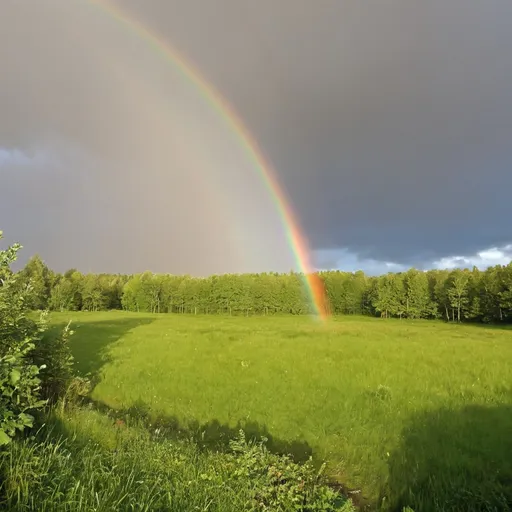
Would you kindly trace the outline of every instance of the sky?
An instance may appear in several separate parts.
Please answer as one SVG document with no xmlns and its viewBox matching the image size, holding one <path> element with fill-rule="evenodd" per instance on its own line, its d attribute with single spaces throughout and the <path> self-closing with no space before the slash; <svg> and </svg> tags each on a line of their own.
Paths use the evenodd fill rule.
<svg viewBox="0 0 512 512">
<path fill-rule="evenodd" d="M 512 260 L 512 169 L 512 60 L 511 3 L 507 0 L 454 0 L 362 2 L 343 0 L 261 0 L 254 2 L 235 0 L 112 0 L 117 6 L 187 58 L 233 107 L 269 161 L 309 244 L 315 269 L 363 270 L 373 274 L 415 267 L 424 269 L 505 264 Z M 214 273 L 297 269 L 298 265 L 275 201 L 237 133 L 169 59 L 90 0 L 3 0 L 0 22 L 0 223 L 7 242 L 20 241 L 24 247 L 22 260 L 38 252 L 52 268 L 102 272 L 151 271 L 203 275 Z"/>
</svg>

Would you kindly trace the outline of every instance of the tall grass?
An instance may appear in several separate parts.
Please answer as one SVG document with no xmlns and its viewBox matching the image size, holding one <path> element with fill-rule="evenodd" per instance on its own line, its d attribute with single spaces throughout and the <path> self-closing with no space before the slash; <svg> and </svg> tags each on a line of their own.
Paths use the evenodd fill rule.
<svg viewBox="0 0 512 512">
<path fill-rule="evenodd" d="M 142 410 L 150 420 L 173 426 L 175 431 L 207 446 L 225 445 L 242 427 L 255 437 L 267 436 L 272 452 L 292 453 L 302 461 L 312 454 L 317 465 L 327 459 L 329 475 L 366 497 L 374 506 L 396 510 L 407 503 L 417 510 L 501 510 L 504 504 L 512 504 L 512 457 L 502 456 L 512 452 L 512 401 L 512 330 L 487 327 L 443 324 L 439 322 L 344 318 L 318 325 L 305 318 L 243 318 L 152 315 L 113 313 L 55 315 L 57 324 L 73 319 L 75 335 L 71 342 L 79 370 L 92 373 L 99 382 L 91 395 L 94 402 L 120 410 Z"/>
<path fill-rule="evenodd" d="M 241 436 L 231 442 L 231 451 L 223 453 L 199 450 L 193 442 L 169 440 L 160 432 L 149 431 L 141 425 L 127 425 L 121 422 L 112 423 L 109 417 L 95 411 L 75 408 L 63 414 L 55 412 L 35 437 L 13 443 L 0 460 L 2 506 L 8 510 L 59 511 L 217 511 L 222 512 L 259 511 L 303 511 L 324 510 L 349 512 L 353 509 L 351 503 L 327 487 L 311 465 L 297 465 L 288 459 L 272 455 L 263 446 L 249 443 Z"/>
</svg>

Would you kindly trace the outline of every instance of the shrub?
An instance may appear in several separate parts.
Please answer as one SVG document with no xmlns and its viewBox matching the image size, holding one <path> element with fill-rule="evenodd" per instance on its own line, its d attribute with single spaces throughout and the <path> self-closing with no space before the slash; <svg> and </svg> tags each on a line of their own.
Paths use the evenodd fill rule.
<svg viewBox="0 0 512 512">
<path fill-rule="evenodd" d="M 12 272 L 11 266 L 21 248 L 20 244 L 15 244 L 0 252 L 0 445 L 8 444 L 17 432 L 33 425 L 34 419 L 33 412 L 41 408 L 49 401 L 53 402 L 67 394 L 73 381 L 72 368 L 73 359 L 68 344 L 69 337 L 72 333 L 68 325 L 59 335 L 45 336 L 47 328 L 47 312 L 43 311 L 36 322 L 32 319 L 30 310 L 31 284 L 19 279 L 20 275 Z"/>
<path fill-rule="evenodd" d="M 45 402 L 40 399 L 40 386 L 39 369 L 37 365 L 33 364 L 31 357 L 36 342 L 40 341 L 45 326 L 43 317 L 39 323 L 28 318 L 28 312 L 25 299 L 30 290 L 28 286 L 24 287 L 18 286 L 15 275 L 11 270 L 11 264 L 16 260 L 20 245 L 16 244 L 5 250 L 0 251 L 0 445 L 4 445 L 10 442 L 16 431 L 22 431 L 27 427 L 32 426 L 34 418 L 30 412 L 42 407 Z"/>
<path fill-rule="evenodd" d="M 41 338 L 32 353 L 32 358 L 35 365 L 42 368 L 40 373 L 41 385 L 41 393 L 44 398 L 49 400 L 50 403 L 54 403 L 65 396 L 73 380 L 73 359 L 68 342 L 73 332 L 70 328 L 70 322 L 60 333 L 49 332 Z M 45 312 L 43 318 L 47 317 Z"/>
<path fill-rule="evenodd" d="M 242 479 L 254 483 L 251 490 L 252 506 L 251 510 L 264 511 L 282 511 L 295 510 L 304 512 L 353 510 L 351 504 L 338 493 L 326 485 L 323 475 L 324 464 L 317 473 L 310 460 L 303 464 L 295 463 L 289 456 L 277 455 L 269 452 L 265 445 L 265 438 L 260 442 L 246 442 L 244 431 L 240 430 L 239 437 L 229 442 L 232 450 L 233 474 L 233 479 Z"/>
</svg>

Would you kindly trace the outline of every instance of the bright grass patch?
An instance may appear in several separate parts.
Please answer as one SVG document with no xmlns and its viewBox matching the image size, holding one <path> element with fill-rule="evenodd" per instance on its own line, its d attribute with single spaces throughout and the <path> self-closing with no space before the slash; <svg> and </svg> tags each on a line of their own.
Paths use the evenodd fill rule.
<svg viewBox="0 0 512 512">
<path fill-rule="evenodd" d="M 135 408 L 149 416 L 149 421 L 160 420 L 182 434 L 192 436 L 208 446 L 223 445 L 243 427 L 249 435 L 269 437 L 269 449 L 278 452 L 290 452 L 299 460 L 327 461 L 329 474 L 374 505 L 397 510 L 407 504 L 416 510 L 503 510 L 512 503 L 512 329 L 447 324 L 431 321 L 406 321 L 351 317 L 335 318 L 322 325 L 304 317 L 230 317 L 138 314 L 118 312 L 52 314 L 52 322 L 60 325 L 72 319 L 75 333 L 71 341 L 78 371 L 94 375 L 99 380 L 90 397 L 95 403 L 124 411 Z"/>
</svg>

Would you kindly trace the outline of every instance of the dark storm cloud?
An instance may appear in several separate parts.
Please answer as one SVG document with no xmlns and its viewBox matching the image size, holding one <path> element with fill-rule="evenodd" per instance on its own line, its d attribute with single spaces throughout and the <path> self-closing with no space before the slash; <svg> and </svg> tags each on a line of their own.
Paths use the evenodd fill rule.
<svg viewBox="0 0 512 512">
<path fill-rule="evenodd" d="M 222 119 L 153 47 L 112 19 L 89 1 L 49 0 L 45 2 L 10 2 L 3 4 L 0 20 L 0 60 L 3 69 L 0 84 L 0 225 L 9 241 L 18 240 L 25 246 L 24 258 L 38 251 L 51 266 L 61 271 L 73 266 L 85 271 L 131 272 L 147 270 L 202 275 L 210 273 L 292 268 L 293 259 L 269 196 L 242 147 L 224 125 Z"/>
<path fill-rule="evenodd" d="M 365 258 L 419 264 L 455 254 L 471 254 L 486 247 L 506 245 L 512 238 L 509 220 L 512 209 L 509 193 L 512 186 L 512 30 L 512 2 L 465 0 L 414 2 L 393 0 L 373 3 L 335 0 L 275 2 L 271 0 L 256 2 L 223 1 L 205 3 L 197 0 L 178 7 L 176 2 L 151 2 L 147 8 L 134 1 L 129 7 L 182 48 L 234 103 L 246 119 L 273 160 L 314 248 L 318 249 L 347 248 Z"/>
<path fill-rule="evenodd" d="M 512 185 L 512 30 L 512 4 L 507 0 L 464 0 L 417 2 L 401 0 L 373 3 L 338 0 L 261 0 L 255 3 L 237 0 L 149 0 L 118 0 L 114 2 L 173 44 L 203 72 L 235 107 L 273 163 L 318 259 L 351 267 L 360 262 L 373 269 L 381 262 L 400 265 L 435 265 L 454 255 L 472 262 L 483 249 L 506 246 L 512 241 L 510 192 Z M 48 145 L 43 136 L 49 124 L 72 140 L 89 140 L 87 159 L 97 158 L 100 163 L 86 166 L 105 177 L 111 188 L 104 186 L 103 201 L 117 205 L 108 222 L 90 210 L 98 187 L 80 171 L 85 164 L 73 158 L 78 175 L 61 177 L 59 187 L 65 190 L 79 186 L 89 190 L 89 199 L 60 199 L 86 233 L 101 232 L 104 239 L 111 233 L 124 240 L 124 252 L 130 248 L 130 228 L 126 224 L 132 199 L 128 189 L 149 187 L 128 172 L 130 152 L 122 158 L 126 140 L 136 141 L 140 134 L 131 124 L 125 106 L 133 97 L 123 91 L 122 62 L 102 61 L 104 44 L 114 45 L 120 61 L 140 50 L 139 66 L 130 68 L 156 83 L 164 72 L 146 63 L 148 57 L 135 41 L 127 48 L 125 39 L 91 38 L 92 22 L 83 26 L 81 52 L 71 51 L 61 35 L 46 50 L 78 78 L 66 81 L 68 96 L 47 71 L 49 62 L 34 58 L 27 45 L 38 45 L 37 36 L 27 29 L 33 26 L 40 37 L 51 38 L 50 25 L 37 24 L 42 8 L 32 20 L 30 3 L 7 2 L 19 22 L 27 20 L 22 39 L 13 22 L 0 21 L 0 54 L 9 71 L 0 82 L 0 167 L 10 151 Z M 205 249 L 224 237 L 222 229 L 205 228 L 205 244 L 186 243 L 175 267 L 201 273 L 218 267 L 204 267 Z M 98 124 L 93 102 L 78 108 L 71 102 L 74 92 L 81 98 L 104 98 L 98 105 L 117 120 Z M 173 188 L 176 215 L 190 204 L 180 190 L 194 185 L 178 182 Z M 23 235 L 30 236 L 31 206 L 25 196 L 25 210 L 12 226 L 25 225 Z M 183 92 L 162 77 L 161 88 L 181 100 Z M 67 223 L 56 212 L 51 219 L 54 232 L 66 231 Z M 270 267 L 287 265 L 270 252 L 253 250 L 254 254 L 265 253 Z M 159 153 L 154 136 L 139 159 Z M 105 262 L 92 246 L 88 257 L 98 268 Z M 242 182 L 233 187 L 233 195 L 245 195 L 252 187 L 244 187 Z M 235 248 L 232 240 L 218 255 L 219 261 Z M 109 31 L 106 18 L 96 17 L 105 34 Z M 176 115 L 182 125 L 189 107 Z M 118 105 L 116 97 L 126 93 L 127 101 Z M 29 85 L 35 77 L 42 93 Z M 116 179 L 128 173 L 125 186 Z M 66 4 L 68 15 L 74 10 L 73 2 Z M 0 214 L 7 215 L 6 196 Z M 20 190 L 20 176 L 11 190 Z M 57 98 L 51 95 L 52 88 L 60 90 Z M 31 236 L 44 238 L 40 229 Z M 82 207 L 73 213 L 73 202 Z M 165 158 L 172 164 L 172 150 Z M 113 73 L 116 79 L 102 80 Z M 277 240 L 275 232 L 269 246 Z"/>
</svg>

